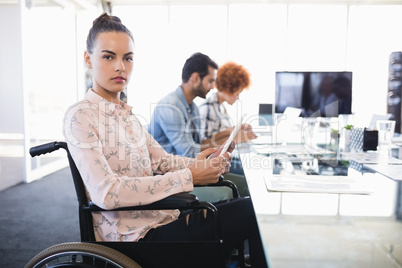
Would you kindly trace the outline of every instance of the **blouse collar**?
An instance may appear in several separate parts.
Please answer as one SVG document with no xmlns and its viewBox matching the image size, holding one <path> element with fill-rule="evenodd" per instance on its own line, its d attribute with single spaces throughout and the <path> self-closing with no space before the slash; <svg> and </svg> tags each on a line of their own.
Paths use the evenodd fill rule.
<svg viewBox="0 0 402 268">
<path fill-rule="evenodd" d="M 96 103 L 97 104 L 103 102 L 105 102 L 105 107 L 108 107 L 109 110 L 113 112 L 113 111 L 117 109 L 130 110 L 133 108 L 129 105 L 120 100 L 118 104 L 111 102 L 106 99 L 102 97 L 91 89 L 89 89 L 86 94 L 85 100 L 86 99 L 92 103 Z"/>
</svg>

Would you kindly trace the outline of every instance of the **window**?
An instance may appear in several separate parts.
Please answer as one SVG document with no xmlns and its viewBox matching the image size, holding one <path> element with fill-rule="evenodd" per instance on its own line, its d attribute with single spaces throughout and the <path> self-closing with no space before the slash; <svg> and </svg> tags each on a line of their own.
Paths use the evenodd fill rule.
<svg viewBox="0 0 402 268">
<path fill-rule="evenodd" d="M 274 93 L 275 71 L 296 70 L 331 71 L 352 71 L 354 76 L 353 99 L 365 98 L 365 102 L 353 101 L 352 112 L 386 114 L 386 100 L 388 72 L 388 57 L 391 52 L 400 50 L 402 35 L 398 34 L 402 19 L 399 15 L 402 11 L 402 6 L 372 6 L 368 5 L 350 6 L 344 5 L 260 4 L 190 5 L 165 5 L 145 6 L 139 5 L 114 7 L 114 14 L 121 17 L 134 32 L 136 43 L 136 52 L 134 76 L 128 95 L 137 96 L 141 92 L 141 98 L 129 98 L 129 102 L 135 107 L 134 111 L 142 114 L 143 120 L 148 121 L 152 112 L 150 106 L 179 85 L 181 81 L 181 69 L 185 61 L 193 52 L 200 51 L 206 53 L 219 64 L 232 60 L 243 65 L 252 73 L 252 84 L 250 90 L 242 92 L 242 110 L 248 114 L 256 114 L 259 102 L 273 103 L 275 98 Z M 366 105 L 366 103 L 376 104 L 382 99 L 382 103 L 378 105 Z M 366 95 L 367 89 L 375 94 Z"/>
</svg>

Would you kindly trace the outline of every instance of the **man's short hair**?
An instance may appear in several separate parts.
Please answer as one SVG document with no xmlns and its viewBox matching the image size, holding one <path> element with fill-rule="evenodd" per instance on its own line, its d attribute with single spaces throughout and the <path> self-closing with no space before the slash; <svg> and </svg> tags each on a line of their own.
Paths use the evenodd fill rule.
<svg viewBox="0 0 402 268">
<path fill-rule="evenodd" d="M 199 75 L 201 80 L 202 79 L 208 75 L 208 67 L 210 66 L 214 68 L 214 69 L 218 69 L 218 65 L 206 55 L 199 52 L 195 53 L 191 56 L 191 57 L 187 59 L 183 67 L 182 72 L 182 81 L 184 82 L 188 82 L 189 78 L 190 78 L 192 73 L 197 72 Z"/>
</svg>

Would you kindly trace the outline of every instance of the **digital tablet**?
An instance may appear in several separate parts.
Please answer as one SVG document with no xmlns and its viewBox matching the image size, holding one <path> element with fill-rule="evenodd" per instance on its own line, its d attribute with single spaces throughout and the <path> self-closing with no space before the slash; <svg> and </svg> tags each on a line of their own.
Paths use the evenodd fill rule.
<svg viewBox="0 0 402 268">
<path fill-rule="evenodd" d="M 237 124 L 234 128 L 229 137 L 224 145 L 224 146 L 220 154 L 221 157 L 224 153 L 226 153 L 230 145 L 234 139 L 241 127 L 242 123 L 242 121 L 245 115 L 241 116 Z"/>
</svg>

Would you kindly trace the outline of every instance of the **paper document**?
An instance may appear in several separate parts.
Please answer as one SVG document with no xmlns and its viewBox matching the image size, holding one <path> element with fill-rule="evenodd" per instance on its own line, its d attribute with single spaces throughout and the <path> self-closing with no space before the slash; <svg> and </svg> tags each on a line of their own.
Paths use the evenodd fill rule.
<svg viewBox="0 0 402 268">
<path fill-rule="evenodd" d="M 359 163 L 364 164 L 402 164 L 402 160 L 397 158 L 392 157 L 376 152 L 361 152 L 357 153 L 347 152 L 342 152 L 341 155 L 341 159 L 344 160 L 353 160 Z"/>
<path fill-rule="evenodd" d="M 402 181 L 402 165 L 394 164 L 364 164 L 364 167 L 366 167 L 370 169 L 387 177 L 396 181 Z"/>
<path fill-rule="evenodd" d="M 310 193 L 323 193 L 346 194 L 370 194 L 372 191 L 364 181 L 355 179 L 337 176 L 325 176 L 325 178 L 318 176 L 309 175 L 305 176 L 264 176 L 266 186 L 269 191 L 287 192 Z"/>
<path fill-rule="evenodd" d="M 282 153 L 287 154 L 306 154 L 307 152 L 305 148 L 302 144 L 288 144 L 284 145 L 280 143 L 255 144 L 252 142 L 250 142 L 250 150 L 258 154 L 262 154 L 265 155 Z"/>
</svg>

